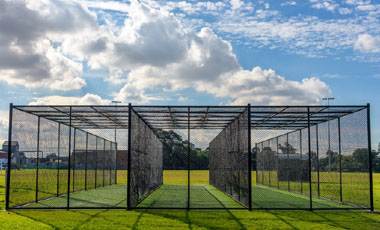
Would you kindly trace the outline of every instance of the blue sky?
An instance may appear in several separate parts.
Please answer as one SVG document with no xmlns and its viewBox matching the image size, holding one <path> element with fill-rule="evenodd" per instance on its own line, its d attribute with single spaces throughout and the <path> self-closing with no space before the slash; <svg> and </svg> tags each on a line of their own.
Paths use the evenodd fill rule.
<svg viewBox="0 0 380 230">
<path fill-rule="evenodd" d="M 323 104 L 322 97 L 336 97 L 332 104 L 372 104 L 372 129 L 374 148 L 380 140 L 380 103 L 378 94 L 380 82 L 380 3 L 376 1 L 344 1 L 326 0 L 292 1 L 238 1 L 116 1 L 0 0 L 5 10 L 0 11 L 0 87 L 5 90 L 0 91 L 0 139 L 6 139 L 7 112 L 10 101 L 16 104 L 109 104 L 114 98 L 124 103 L 145 104 L 213 105 L 226 104 Z"/>
</svg>

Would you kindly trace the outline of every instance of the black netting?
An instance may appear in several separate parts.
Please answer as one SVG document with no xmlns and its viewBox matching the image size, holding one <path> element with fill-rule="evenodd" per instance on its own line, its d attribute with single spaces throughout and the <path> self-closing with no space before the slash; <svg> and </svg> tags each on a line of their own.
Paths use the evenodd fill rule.
<svg viewBox="0 0 380 230">
<path fill-rule="evenodd" d="M 367 115 L 366 109 L 339 117 L 333 118 L 336 112 L 323 109 L 323 114 L 316 117 L 311 117 L 321 108 L 316 108 L 310 114 L 310 122 L 326 117 L 326 121 L 318 124 L 310 126 L 310 130 L 306 127 L 255 144 L 256 160 L 256 184 L 276 188 L 272 174 L 277 171 L 278 189 L 288 192 L 276 192 L 271 189 L 265 189 L 261 187 L 253 188 L 252 204 L 258 208 L 310 208 L 310 199 L 312 199 L 312 208 L 370 208 L 370 195 L 368 142 Z M 313 197 L 309 197 L 311 192 Z M 276 147 L 275 142 L 277 142 L 277 151 Z M 272 192 L 273 196 L 269 196 Z"/>
<path fill-rule="evenodd" d="M 248 112 L 244 112 L 239 118 L 234 121 L 217 136 L 214 140 L 210 142 L 210 184 L 227 194 L 235 200 L 247 207 L 249 206 L 249 191 L 248 170 Z"/>
<path fill-rule="evenodd" d="M 131 144 L 130 148 L 131 154 L 131 168 L 129 169 L 130 177 L 130 206 L 134 207 L 148 195 L 163 183 L 163 145 L 151 128 L 138 116 L 136 112 L 132 111 L 131 120 Z"/>
<path fill-rule="evenodd" d="M 129 198 L 129 208 L 242 208 L 251 206 L 255 209 L 319 209 L 372 208 L 369 164 L 368 111 L 366 106 L 252 106 L 250 115 L 246 106 L 201 106 L 116 106 L 14 106 L 12 114 L 11 142 L 3 146 L 11 145 L 11 156 L 9 180 L 9 207 L 14 208 L 127 208 Z M 251 172 L 249 172 L 249 155 L 251 151 Z"/>
</svg>

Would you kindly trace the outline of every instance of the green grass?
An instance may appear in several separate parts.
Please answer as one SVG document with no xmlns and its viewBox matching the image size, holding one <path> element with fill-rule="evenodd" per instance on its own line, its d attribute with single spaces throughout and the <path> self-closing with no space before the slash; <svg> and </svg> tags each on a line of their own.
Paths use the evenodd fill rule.
<svg viewBox="0 0 380 230">
<path fill-rule="evenodd" d="M 233 210 L 205 211 L 193 210 L 189 211 L 183 210 L 137 210 L 133 211 L 115 210 L 72 210 L 68 211 L 60 210 L 20 210 L 11 212 L 1 211 L 0 216 L 1 229 L 120 229 L 359 229 L 380 229 L 380 215 L 363 212 L 343 211 L 259 211 Z M 380 174 L 374 174 L 375 206 L 380 210 Z M 178 177 L 178 173 L 165 171 L 165 181 L 175 184 L 182 180 L 186 174 Z M 206 172 L 197 172 L 193 171 L 191 181 L 200 184 L 204 184 Z M 4 209 L 4 187 L 5 182 L 4 177 L 0 175 L 0 201 L 1 209 Z M 119 173 L 118 180 L 127 182 L 121 175 L 126 175 L 125 171 Z M 109 194 L 109 197 L 114 197 L 114 194 Z"/>
</svg>

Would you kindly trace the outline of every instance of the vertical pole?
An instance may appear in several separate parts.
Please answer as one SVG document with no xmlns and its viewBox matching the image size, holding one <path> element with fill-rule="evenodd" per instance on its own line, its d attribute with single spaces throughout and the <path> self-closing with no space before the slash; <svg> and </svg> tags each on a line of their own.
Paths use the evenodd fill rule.
<svg viewBox="0 0 380 230">
<path fill-rule="evenodd" d="M 6 184 L 6 210 L 10 209 L 9 208 L 10 182 L 11 164 L 11 158 L 12 150 L 11 146 L 12 138 L 12 129 L 13 109 L 13 105 L 14 104 L 10 103 L 9 108 L 9 123 L 8 142 L 8 154 L 7 158 L 8 160 L 7 165 Z"/>
<path fill-rule="evenodd" d="M 287 164 L 286 162 L 287 168 L 286 166 L 287 172 L 286 176 L 287 174 L 288 190 L 289 192 L 290 190 L 290 186 L 289 175 L 290 171 L 289 162 L 289 150 L 290 152 L 289 145 L 290 147 L 289 142 L 289 133 L 286 134 L 287 138 L 287 145 L 286 149 L 287 153 L 287 162 L 286 160 Z"/>
<path fill-rule="evenodd" d="M 341 121 L 339 116 L 338 119 L 338 140 L 339 162 L 339 171 L 340 187 L 340 202 L 344 201 L 343 200 L 342 197 L 342 165 L 341 160 L 342 162 L 341 147 Z"/>
<path fill-rule="evenodd" d="M 318 123 L 316 126 L 316 140 L 317 156 L 317 195 L 319 199 L 320 197 L 320 174 L 319 157 L 319 138 Z"/>
<path fill-rule="evenodd" d="M 309 188 L 310 206 L 310 210 L 313 210 L 312 201 L 312 189 L 311 168 L 311 141 L 310 124 L 310 108 L 309 106 L 307 110 L 308 114 L 308 152 L 309 154 L 308 158 L 309 176 Z"/>
<path fill-rule="evenodd" d="M 252 178 L 251 172 L 252 174 L 252 168 L 251 149 L 251 106 L 249 103 L 247 108 L 248 114 L 248 200 L 249 204 L 248 205 L 249 211 L 252 211 L 252 180 L 251 176 Z"/>
<path fill-rule="evenodd" d="M 117 169 L 118 171 L 117 166 L 117 142 L 115 142 L 115 159 L 114 157 L 115 161 L 114 165 L 115 169 L 115 184 L 117 184 Z"/>
<path fill-rule="evenodd" d="M 97 160 L 98 156 L 97 158 L 98 152 L 98 138 L 99 137 L 95 136 L 96 143 L 95 154 L 95 188 L 97 188 L 97 170 L 98 172 L 97 167 L 97 162 L 98 158 Z"/>
<path fill-rule="evenodd" d="M 368 164 L 369 169 L 369 173 L 370 189 L 370 209 L 373 213 L 374 209 L 374 205 L 373 188 L 373 180 L 372 161 L 372 156 L 371 137 L 371 133 L 370 114 L 370 105 L 368 102 L 367 107 L 367 127 L 368 143 L 369 161 L 369 166 Z"/>
<path fill-rule="evenodd" d="M 187 150 L 188 154 L 188 160 L 187 164 L 188 172 L 188 190 L 187 205 L 187 209 L 190 209 L 190 107 L 188 107 L 188 146 Z"/>
<path fill-rule="evenodd" d="M 106 159 L 106 151 L 105 146 L 106 148 L 106 142 L 104 138 L 103 141 L 103 159 L 102 157 L 103 161 L 103 188 L 105 185 L 105 175 Z"/>
<path fill-rule="evenodd" d="M 39 177 L 39 147 L 40 131 L 40 118 L 38 115 L 38 120 L 37 137 L 37 153 L 36 170 L 36 189 L 35 198 L 35 202 L 38 202 L 38 191 L 39 187 L 38 189 Z"/>
<path fill-rule="evenodd" d="M 76 160 L 75 162 L 76 154 L 76 128 L 74 128 L 74 134 L 73 149 L 73 167 L 72 165 L 73 169 L 73 190 L 71 191 L 75 192 L 75 166 Z"/>
<path fill-rule="evenodd" d="M 278 137 L 276 137 L 276 157 L 277 155 L 276 164 L 276 171 L 277 181 L 277 185 L 278 189 L 280 189 L 280 185 L 278 177 L 278 169 L 279 165 L 278 161 L 279 163 L 278 156 L 278 152 L 279 154 L 278 147 Z"/>
<path fill-rule="evenodd" d="M 87 190 L 87 177 L 88 161 L 88 132 L 86 132 L 86 143 L 85 158 L 85 190 Z"/>
<path fill-rule="evenodd" d="M 257 162 L 258 156 L 257 142 L 256 144 L 255 142 L 256 159 L 256 167 L 255 171 L 256 177 L 256 184 L 257 186 L 258 179 L 258 175 L 257 171 L 259 170 L 257 170 L 258 166 L 257 168 L 258 164 L 258 160 Z"/>
<path fill-rule="evenodd" d="M 70 176 L 71 172 L 71 140 L 72 122 L 72 106 L 70 106 L 69 115 L 70 116 L 69 121 L 69 139 L 68 160 L 68 175 L 67 198 L 67 210 L 69 210 L 70 206 L 70 187 L 71 183 L 70 179 L 71 175 Z"/>
<path fill-rule="evenodd" d="M 301 181 L 301 186 L 300 191 L 302 195 L 303 193 L 303 165 L 302 156 L 303 152 L 302 147 L 302 130 L 299 130 L 300 134 L 300 146 L 301 162 L 302 167 L 301 170 L 302 170 L 301 175 L 301 179 L 300 183 Z"/>
<path fill-rule="evenodd" d="M 128 210 L 131 209 L 131 201 L 130 196 L 131 184 L 130 186 L 131 180 L 131 140 L 131 134 L 132 122 L 131 118 L 132 112 L 131 114 L 132 106 L 130 102 L 128 105 L 128 160 L 127 179 L 127 208 Z"/>
<path fill-rule="evenodd" d="M 59 196 L 59 186 L 60 180 L 59 182 L 60 166 L 60 136 L 61 130 L 60 132 L 61 126 L 60 122 L 59 124 L 58 122 L 58 146 L 57 153 L 58 157 L 57 155 L 58 160 L 57 165 L 57 192 L 56 196 Z"/>
<path fill-rule="evenodd" d="M 109 175 L 109 185 L 113 184 L 112 183 L 112 163 L 111 165 L 112 161 L 112 148 L 113 150 L 112 146 L 113 146 L 112 142 L 109 142 L 109 148 L 107 156 L 108 154 L 108 159 Z"/>
</svg>

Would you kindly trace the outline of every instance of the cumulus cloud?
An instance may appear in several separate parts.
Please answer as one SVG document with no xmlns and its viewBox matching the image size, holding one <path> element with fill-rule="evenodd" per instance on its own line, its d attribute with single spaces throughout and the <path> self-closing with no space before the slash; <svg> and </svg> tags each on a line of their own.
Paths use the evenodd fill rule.
<svg viewBox="0 0 380 230">
<path fill-rule="evenodd" d="M 354 47 L 355 49 L 365 53 L 380 53 L 380 36 L 373 36 L 369 34 L 360 34 L 357 39 L 354 45 Z"/>
<path fill-rule="evenodd" d="M 27 87 L 47 87 L 56 90 L 65 90 L 78 89 L 82 87 L 86 84 L 84 80 L 81 76 L 82 72 L 82 64 L 74 61 L 62 54 L 58 48 L 54 46 L 54 43 L 58 43 L 67 37 L 83 31 L 96 25 L 96 17 L 86 9 L 76 2 L 61 1 L 19 0 L 12 1 L 8 0 L 0 0 L 0 32 L 1 36 L 0 41 L 0 80 L 12 84 L 23 85 Z"/>
<path fill-rule="evenodd" d="M 241 70 L 230 76 L 225 76 L 219 84 L 206 84 L 199 90 L 210 92 L 219 97 L 228 97 L 232 98 L 231 104 L 243 105 L 248 103 L 265 105 L 298 104 L 319 104 L 320 98 L 331 94 L 329 87 L 323 82 L 317 78 L 306 78 L 301 81 L 290 81 L 279 75 L 272 69 L 264 70 L 260 67 L 256 67 L 251 70 Z"/>
<path fill-rule="evenodd" d="M 318 103 L 320 97 L 330 93 L 328 86 L 317 78 L 304 79 L 300 82 L 287 80 L 271 70 L 263 70 L 258 66 L 251 71 L 242 69 L 233 51 L 230 43 L 222 39 L 208 26 L 195 31 L 184 27 L 179 19 L 164 8 L 155 8 L 134 0 L 123 9 L 127 15 L 122 26 L 116 26 L 107 22 L 101 25 L 97 23 L 95 17 L 81 4 L 47 0 L 45 1 L 31 1 L 11 3 L 7 1 L 6 6 L 14 12 L 11 7 L 19 7 L 32 16 L 29 22 L 47 23 L 51 17 L 54 23 L 36 27 L 37 33 L 27 32 L 22 37 L 19 32 L 10 35 L 5 45 L 11 54 L 19 54 L 27 64 L 29 59 L 40 61 L 29 68 L 0 68 L 3 71 L 18 71 L 12 78 L 6 77 L 10 83 L 34 85 L 43 84 L 52 89 L 78 89 L 86 83 L 81 76 L 81 63 L 86 62 L 91 70 L 109 70 L 109 75 L 106 80 L 119 84 L 124 84 L 119 91 L 113 93 L 115 99 L 127 102 L 147 104 L 164 98 L 147 94 L 148 90 L 158 90 L 168 92 L 190 88 L 216 96 L 231 99 L 232 104 L 245 104 L 249 102 L 253 104 L 277 104 Z M 87 94 L 82 97 L 49 96 L 38 98 L 30 104 L 108 104 L 110 100 L 102 99 L 99 95 Z M 284 26 L 277 32 L 279 36 L 292 38 L 297 32 L 289 23 L 288 27 Z M 33 74 L 24 74 L 22 78 L 17 78 L 23 70 L 38 72 Z M 231 3 L 236 7 L 245 3 L 236 1 Z M 19 37 L 25 40 L 25 46 L 19 44 Z M 3 18 L 17 20 L 14 16 L 8 15 Z M 109 7 L 120 6 L 114 2 L 110 2 Z M 99 5 L 92 5 L 108 9 L 105 3 Z M 71 18 L 66 23 L 60 21 L 67 18 Z M 28 53 L 32 56 L 25 61 Z M 79 20 L 77 27 L 74 20 Z"/>
<path fill-rule="evenodd" d="M 28 104 L 30 105 L 107 105 L 111 103 L 111 100 L 102 99 L 99 95 L 91 94 L 92 93 L 88 93 L 81 97 L 77 97 L 57 96 L 49 96 L 37 98 L 32 102 Z"/>
</svg>

